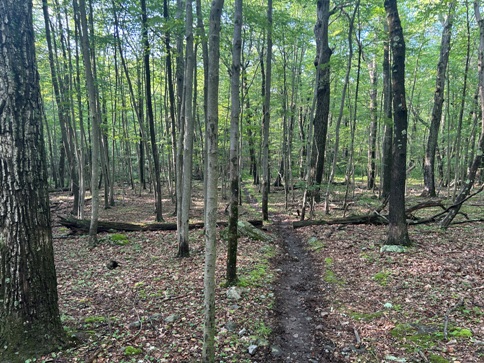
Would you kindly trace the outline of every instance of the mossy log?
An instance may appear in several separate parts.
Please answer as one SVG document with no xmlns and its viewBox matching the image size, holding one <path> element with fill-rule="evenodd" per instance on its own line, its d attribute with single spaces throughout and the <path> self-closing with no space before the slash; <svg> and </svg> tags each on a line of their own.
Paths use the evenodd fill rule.
<svg viewBox="0 0 484 363">
<path fill-rule="evenodd" d="M 110 233 L 122 231 L 124 232 L 139 231 L 160 231 L 177 230 L 177 226 L 176 223 L 135 223 L 123 222 L 101 221 L 98 221 L 98 232 L 106 232 Z M 90 220 L 88 219 L 79 219 L 72 217 L 65 217 L 59 216 L 60 224 L 65 227 L 69 228 L 74 234 L 85 234 L 89 232 Z M 202 222 L 188 224 L 190 229 L 197 229 L 204 228 L 204 223 Z M 261 220 L 251 220 L 247 222 L 256 227 L 261 227 L 263 224 Z M 225 221 L 221 221 L 216 224 L 223 227 L 229 224 Z"/>
</svg>

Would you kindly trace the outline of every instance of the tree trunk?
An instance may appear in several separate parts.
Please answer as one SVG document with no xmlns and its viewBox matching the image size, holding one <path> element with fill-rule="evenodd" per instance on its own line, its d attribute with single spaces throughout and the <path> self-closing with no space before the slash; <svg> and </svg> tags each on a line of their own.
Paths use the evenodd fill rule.
<svg viewBox="0 0 484 363">
<path fill-rule="evenodd" d="M 480 11 L 481 1 L 475 1 L 474 4 L 475 15 L 478 23 L 479 29 L 480 40 L 478 54 L 478 68 L 479 90 L 479 94 L 481 109 L 481 133 L 478 144 L 478 149 L 470 166 L 467 177 L 459 194 L 454 202 L 454 206 L 450 209 L 448 213 L 441 223 L 441 228 L 447 228 L 460 210 L 462 203 L 469 194 L 475 182 L 477 171 L 482 166 L 484 158 L 484 18 L 482 18 Z"/>
<path fill-rule="evenodd" d="M 405 95 L 405 44 L 397 4 L 397 0 L 385 0 L 384 5 L 386 11 L 391 43 L 391 47 L 393 56 L 392 69 L 393 115 L 394 120 L 393 147 L 393 158 L 391 178 L 391 189 L 389 199 L 389 222 L 388 237 L 386 243 L 392 245 L 403 245 L 407 246 L 411 244 L 408 234 L 405 212 L 406 157 L 407 147 L 407 109 Z"/>
<path fill-rule="evenodd" d="M 268 200 L 270 183 L 269 141 L 270 119 L 271 118 L 270 111 L 271 89 L 272 65 L 272 0 L 268 0 L 267 5 L 267 16 L 268 20 L 267 33 L 266 71 L 264 83 L 264 105 L 263 110 L 264 110 L 262 130 L 262 211 L 262 219 L 266 221 L 268 220 Z"/>
<path fill-rule="evenodd" d="M 161 174 L 158 147 L 156 141 L 156 133 L 154 121 L 153 109 L 151 91 L 151 81 L 150 58 L 150 45 L 148 37 L 148 23 L 146 8 L 146 0 L 141 0 L 142 18 L 142 30 L 143 52 L 143 57 L 145 81 L 145 92 L 147 116 L 150 134 L 150 138 L 154 170 L 154 181 L 156 216 L 156 221 L 160 222 L 163 221 L 162 208 Z"/>
<path fill-rule="evenodd" d="M 237 229 L 238 217 L 239 187 L 239 129 L 240 107 L 240 72 L 241 68 L 242 24 L 243 0 L 236 0 L 234 14 L 234 28 L 232 54 L 231 81 L 231 116 L 230 139 L 230 154 L 229 158 L 230 164 L 230 188 L 231 194 L 229 212 L 228 243 L 227 252 L 227 268 L 226 273 L 227 285 L 230 286 L 237 284 L 237 248 L 238 236 Z"/>
<path fill-rule="evenodd" d="M 392 153 L 393 135 L 392 104 L 392 85 L 390 69 L 390 45 L 389 34 L 384 42 L 383 71 L 383 109 L 384 133 L 382 147 L 382 179 L 381 184 L 382 192 L 381 196 L 384 200 L 388 198 L 390 194 L 391 188 Z M 384 21 L 384 32 L 388 35 L 388 24 Z"/>
<path fill-rule="evenodd" d="M 330 107 L 330 59 L 332 52 L 328 42 L 328 34 L 329 20 L 331 13 L 329 7 L 330 0 L 317 0 L 317 22 L 314 30 L 316 39 L 318 53 L 315 62 L 317 76 L 316 111 L 314 119 L 314 141 L 311 154 L 311 166 L 315 168 L 314 177 L 314 181 L 316 185 L 314 196 L 316 202 L 320 202 L 320 189 L 323 175 L 327 133 Z"/>
<path fill-rule="evenodd" d="M 42 125 L 42 106 L 38 74 L 35 61 L 34 32 L 32 21 L 32 5 L 31 1 L 0 0 L 0 123 L 0 302 L 0 362 L 23 362 L 27 359 L 40 356 L 65 344 L 66 338 L 60 319 L 58 304 L 56 274 L 54 262 L 48 193 L 46 161 Z"/>
<path fill-rule="evenodd" d="M 437 148 L 438 134 L 442 116 L 442 111 L 444 99 L 445 79 L 450 50 L 451 32 L 453 21 L 453 14 L 455 6 L 455 0 L 450 5 L 448 15 L 443 28 L 440 52 L 440 57 L 437 69 L 436 86 L 434 96 L 434 101 L 428 139 L 425 155 L 424 166 L 424 189 L 423 196 L 436 197 L 434 170 L 435 172 L 435 157 Z"/>
<path fill-rule="evenodd" d="M 99 192 L 98 187 L 100 171 L 99 159 L 100 151 L 100 140 L 101 134 L 100 130 L 101 120 L 96 82 L 93 75 L 93 71 L 91 61 L 90 48 L 86 13 L 85 0 L 80 0 L 77 6 L 77 0 L 74 0 L 74 11 L 79 13 L 79 17 L 81 33 L 81 46 L 85 71 L 86 82 L 88 93 L 90 115 L 92 120 L 91 135 L 91 190 L 92 199 L 91 206 L 91 223 L 89 235 L 89 244 L 93 246 L 97 245 L 97 227 L 99 212 Z"/>
<path fill-rule="evenodd" d="M 210 17 L 209 38 L 209 67 L 207 110 L 207 164 L 206 183 L 205 238 L 204 288 L 204 328 L 202 358 L 203 363 L 211 363 L 215 361 L 215 279 L 216 257 L 216 225 L 218 198 L 217 194 L 218 176 L 218 104 L 219 82 L 220 42 L 220 21 L 224 0 L 213 0 L 211 7 Z"/>
<path fill-rule="evenodd" d="M 369 65 L 370 83 L 370 118 L 371 120 L 369 134 L 368 159 L 368 165 L 367 188 L 372 191 L 375 187 L 376 169 L 376 146 L 378 125 L 377 122 L 378 117 L 377 114 L 377 100 L 378 78 L 377 76 L 376 61 L 374 58 Z"/>
<path fill-rule="evenodd" d="M 193 140 L 194 129 L 193 110 L 193 76 L 195 63 L 194 58 L 193 18 L 193 13 L 192 0 L 186 0 L 186 57 L 184 83 L 185 83 L 184 90 L 184 109 L 185 115 L 184 120 L 185 124 L 184 128 L 183 145 L 182 185 L 181 204 L 177 209 L 177 213 L 182 215 L 176 220 L 180 222 L 180 227 L 178 230 L 178 257 L 189 257 L 189 241 L 188 226 L 192 187 Z"/>
</svg>

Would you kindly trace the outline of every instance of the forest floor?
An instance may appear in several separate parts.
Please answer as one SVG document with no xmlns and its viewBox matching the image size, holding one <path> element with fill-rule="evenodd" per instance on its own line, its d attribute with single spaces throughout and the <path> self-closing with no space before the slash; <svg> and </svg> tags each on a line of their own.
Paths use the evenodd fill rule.
<svg viewBox="0 0 484 363">
<path fill-rule="evenodd" d="M 484 226 L 482 222 L 454 225 L 444 232 L 435 225 L 419 225 L 409 229 L 414 246 L 404 253 L 379 252 L 386 236 L 386 227 L 365 225 L 326 225 L 292 229 L 291 222 L 296 221 L 301 197 L 297 194 L 285 212 L 283 191 L 275 190 L 270 196 L 270 221 L 262 228 L 273 237 L 271 242 L 256 241 L 243 236 L 239 238 L 238 270 L 240 282 L 235 295 L 224 286 L 226 247 L 222 232 L 218 240 L 217 277 L 217 362 L 431 362 L 436 363 L 481 362 L 484 358 Z M 176 231 L 113 233 L 100 234 L 100 245 L 89 250 L 86 235 L 70 235 L 69 230 L 58 223 L 57 216 L 67 216 L 73 199 L 65 193 L 51 193 L 51 205 L 54 228 L 54 243 L 59 289 L 59 303 L 63 322 L 68 332 L 79 339 L 75 346 L 36 360 L 47 362 L 197 362 L 201 360 L 203 325 L 203 279 L 204 239 L 202 230 L 191 230 L 191 256 L 185 260 L 176 258 Z M 101 211 L 101 220 L 127 222 L 154 222 L 154 196 L 147 191 L 118 189 L 115 207 Z M 381 202 L 370 192 L 356 188 L 347 214 L 369 213 Z M 257 188 L 247 184 L 240 219 L 260 219 Z M 335 189 L 332 194 L 331 215 L 327 217 L 317 205 L 315 219 L 342 217 L 342 194 Z M 470 218 L 483 218 L 484 196 L 478 195 L 466 203 L 464 211 Z M 195 184 L 192 221 L 200 221 L 203 204 L 199 184 Z M 166 221 L 174 222 L 173 206 L 168 198 L 164 203 Z M 410 190 L 407 206 L 424 201 Z M 219 220 L 226 220 L 225 201 L 221 200 Z M 431 215 L 438 209 L 425 209 L 414 214 Z M 112 259 L 120 265 L 114 269 L 106 268 Z M 450 205 L 450 200 L 442 199 L 444 205 Z"/>
</svg>

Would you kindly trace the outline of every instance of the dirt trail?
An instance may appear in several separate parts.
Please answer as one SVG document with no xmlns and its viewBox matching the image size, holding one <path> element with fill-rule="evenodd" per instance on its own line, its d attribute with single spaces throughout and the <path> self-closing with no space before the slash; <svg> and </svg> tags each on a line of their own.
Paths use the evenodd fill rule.
<svg viewBox="0 0 484 363">
<path fill-rule="evenodd" d="M 321 321 L 320 311 L 325 305 L 325 299 L 318 273 L 314 268 L 309 253 L 304 249 L 303 242 L 294 232 L 290 221 L 280 215 L 272 216 L 274 221 L 270 229 L 278 238 L 283 250 L 282 254 L 277 261 L 277 267 L 280 271 L 274 287 L 276 302 L 274 311 L 276 322 L 276 326 L 272 337 L 270 358 L 268 356 L 266 362 L 309 362 L 314 363 L 337 362 L 330 357 L 333 349 L 333 344 L 324 338 L 324 325 Z"/>
</svg>

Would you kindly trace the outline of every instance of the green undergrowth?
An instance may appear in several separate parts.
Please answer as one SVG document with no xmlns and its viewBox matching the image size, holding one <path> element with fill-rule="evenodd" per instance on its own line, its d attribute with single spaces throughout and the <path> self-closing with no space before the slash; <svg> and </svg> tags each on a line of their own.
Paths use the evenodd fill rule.
<svg viewBox="0 0 484 363">
<path fill-rule="evenodd" d="M 434 324 L 425 325 L 414 323 L 413 324 L 405 323 L 401 324 L 397 324 L 391 331 L 391 336 L 400 341 L 407 352 L 415 352 L 421 350 L 430 350 L 436 347 L 441 343 L 445 341 L 443 326 Z M 452 326 L 448 326 L 448 339 L 468 339 L 472 337 L 472 333 L 470 329 Z M 435 362 L 439 362 L 437 359 Z"/>
</svg>

